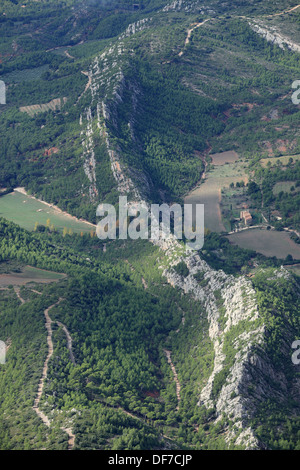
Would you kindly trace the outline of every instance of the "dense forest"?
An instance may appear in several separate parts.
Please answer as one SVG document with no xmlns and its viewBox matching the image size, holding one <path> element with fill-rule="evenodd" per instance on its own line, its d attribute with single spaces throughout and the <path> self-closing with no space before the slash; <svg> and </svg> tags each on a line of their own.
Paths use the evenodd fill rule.
<svg viewBox="0 0 300 470">
<path fill-rule="evenodd" d="M 299 383 L 299 366 L 291 362 L 291 343 L 300 336 L 299 311 L 299 268 L 290 255 L 283 261 L 232 245 L 224 235 L 205 230 L 204 247 L 187 261 L 184 242 L 162 248 L 144 240 L 98 240 L 94 231 L 78 234 L 37 223 L 31 232 L 1 217 L 1 199 L 18 187 L 74 216 L 96 223 L 96 207 L 101 201 L 117 205 L 120 186 L 130 177 L 129 191 L 144 194 L 148 202 L 183 202 L 185 195 L 208 175 L 213 166 L 210 154 L 235 150 L 245 160 L 248 182 L 242 186 L 252 208 L 266 217 L 268 227 L 299 229 L 300 173 L 299 107 L 291 103 L 291 84 L 299 75 L 299 52 L 269 42 L 254 31 L 252 23 L 258 20 L 298 39 L 299 11 L 273 18 L 296 3 L 286 0 L 269 2 L 213 1 L 116 0 L 111 2 L 3 0 L 0 7 L 0 80 L 5 81 L 7 102 L 0 106 L 0 339 L 7 343 L 6 364 L 0 364 L 0 450 L 82 450 L 173 450 L 244 449 L 243 432 L 250 429 L 254 440 L 247 444 L 259 449 L 300 449 L 299 428 L 299 398 L 294 392 Z M 222 394 L 233 369 L 244 373 L 238 392 L 242 404 L 251 403 L 241 423 L 234 422 L 233 413 L 218 412 Z M 251 322 L 245 315 L 248 300 L 257 308 L 257 316 Z M 211 383 L 209 407 L 200 402 L 200 393 Z M 235 318 L 226 318 L 228 306 L 239 303 Z M 247 360 L 239 362 L 243 346 L 249 346 Z M 224 398 L 234 406 L 234 391 Z M 268 365 L 268 370 L 259 369 L 260 363 Z"/>
<path fill-rule="evenodd" d="M 147 242 L 125 244 L 123 255 L 119 256 L 120 247 L 111 245 L 107 254 L 95 248 L 95 240 L 83 242 L 79 235 L 64 237 L 58 234 L 30 233 L 2 220 L 1 225 L 1 267 L 18 272 L 26 264 L 67 273 L 68 278 L 57 283 L 28 285 L 20 289 L 25 303 L 20 305 L 12 286 L 1 292 L 1 336 L 11 343 L 7 357 L 7 367 L 0 369 L 1 395 L 1 449 L 67 448 L 67 435 L 62 430 L 64 422 L 71 422 L 76 436 L 76 449 L 139 449 L 160 448 L 168 438 L 172 448 L 214 449 L 228 447 L 222 436 L 225 428 L 234 426 L 225 418 L 216 425 L 210 424 L 216 410 L 198 406 L 198 388 L 211 372 L 213 350 L 207 332 L 208 325 L 200 304 L 164 284 L 156 266 L 159 251 Z M 294 331 L 299 331 L 297 284 L 285 279 L 268 281 L 274 267 L 256 276 L 253 282 L 259 296 L 259 308 L 270 332 L 267 352 L 278 365 L 279 370 L 286 367 L 286 357 L 278 355 L 276 344 L 281 341 L 286 322 Z M 49 433 L 35 415 L 32 406 L 47 346 L 43 318 L 43 310 L 58 301 L 59 297 L 63 300 L 50 311 L 53 328 L 54 353 L 49 364 L 48 376 L 41 403 L 44 413 L 52 416 L 53 424 Z M 277 403 L 261 410 L 254 422 L 263 443 L 270 427 L 281 420 L 282 413 L 287 412 Z M 296 448 L 298 441 L 294 434 L 295 421 L 282 427 L 269 442 L 270 448 Z M 171 349 L 182 388 L 180 406 L 178 412 L 175 383 L 164 353 L 165 349 Z M 61 324 L 65 325 L 72 336 L 74 363 L 70 358 Z M 187 267 L 178 264 L 177 273 L 184 277 L 188 275 Z M 240 250 L 240 262 L 247 266 L 248 255 Z M 181 322 L 182 312 L 185 312 L 185 322 L 179 333 L 175 333 Z M 25 393 L 17 395 L 19 388 L 26 382 Z M 217 394 L 223 382 L 216 383 L 213 393 Z M 146 290 L 141 280 L 144 276 L 149 286 Z M 229 332 L 226 349 L 232 346 Z M 197 276 L 197 282 L 204 286 L 202 276 Z M 275 409 L 271 423 L 268 411 Z M 82 244 L 80 254 L 74 249 Z M 196 356 L 192 352 L 196 346 L 198 351 Z M 290 366 L 291 380 L 294 372 Z M 222 244 L 215 239 L 215 246 Z M 15 423 L 15 416 L 21 416 Z"/>
</svg>

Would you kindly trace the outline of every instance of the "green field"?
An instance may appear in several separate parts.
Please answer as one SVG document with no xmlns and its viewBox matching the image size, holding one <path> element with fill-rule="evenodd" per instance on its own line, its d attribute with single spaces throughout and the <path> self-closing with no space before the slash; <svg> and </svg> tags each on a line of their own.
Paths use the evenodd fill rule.
<svg viewBox="0 0 300 470">
<path fill-rule="evenodd" d="M 61 279 L 66 276 L 63 274 L 34 267 L 30 266 L 25 266 L 25 267 L 20 275 L 20 277 L 41 280 L 57 280 Z"/>
<path fill-rule="evenodd" d="M 85 233 L 90 232 L 93 227 L 89 224 L 78 220 L 62 212 L 59 212 L 58 210 L 30 197 L 15 191 L 0 198 L 0 216 L 5 218 L 15 223 L 28 230 L 33 231 L 36 222 L 41 225 L 46 225 L 49 218 L 50 222 L 50 227 L 53 223 L 55 229 L 59 231 L 63 231 L 64 227 L 71 230 L 76 233 L 84 232 Z"/>
<path fill-rule="evenodd" d="M 35 80 L 38 80 L 43 74 L 45 72 L 49 70 L 49 65 L 44 65 L 42 66 L 29 69 L 17 70 L 16 70 L 12 72 L 5 74 L 2 76 L 2 80 L 9 85 L 9 84 L 13 83 L 17 83 Z"/>
</svg>

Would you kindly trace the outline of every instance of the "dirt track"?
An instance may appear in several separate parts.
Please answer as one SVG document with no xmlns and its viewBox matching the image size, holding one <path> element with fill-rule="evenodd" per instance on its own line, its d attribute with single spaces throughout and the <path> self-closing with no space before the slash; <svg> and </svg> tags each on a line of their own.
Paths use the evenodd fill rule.
<svg viewBox="0 0 300 470">
<path fill-rule="evenodd" d="M 185 46 L 187 46 L 189 44 L 192 32 L 197 28 L 201 26 L 212 19 L 213 18 L 209 18 L 200 23 L 191 24 L 192 28 L 188 29 L 187 36 L 185 40 Z M 178 54 L 180 57 L 182 56 L 184 52 L 182 51 Z"/>
<path fill-rule="evenodd" d="M 72 338 L 70 334 L 65 325 L 58 321 L 57 320 L 57 324 L 61 327 L 65 333 L 67 338 L 67 345 L 70 355 L 71 362 L 75 365 L 75 360 L 74 355 L 72 349 Z"/>
<path fill-rule="evenodd" d="M 45 379 L 47 378 L 48 363 L 53 353 L 52 330 L 51 325 L 52 321 L 49 315 L 49 310 L 56 306 L 60 301 L 59 301 L 47 308 L 44 312 L 45 317 L 46 321 L 45 325 L 48 333 L 47 337 L 48 349 L 48 353 L 44 365 L 42 372 L 42 376 L 39 383 L 37 396 L 34 402 L 33 408 L 37 414 L 48 427 L 50 426 L 50 421 L 48 417 L 39 409 L 39 405 L 40 401 L 43 391 Z"/>
<path fill-rule="evenodd" d="M 174 376 L 174 378 L 176 385 L 176 393 L 178 401 L 177 410 L 179 409 L 179 403 L 181 399 L 180 395 L 181 387 L 178 378 L 176 370 L 174 365 L 171 359 L 171 351 L 164 349 L 164 352 L 167 358 L 168 362 L 171 366 L 172 371 Z"/>
<path fill-rule="evenodd" d="M 185 40 L 185 47 L 189 44 L 192 33 L 195 29 L 201 26 L 207 22 L 212 20 L 215 19 L 219 19 L 219 17 L 215 18 L 211 17 L 204 20 L 203 22 L 199 23 L 195 23 L 191 24 L 192 27 L 188 29 L 187 34 L 187 36 Z M 294 11 L 299 8 L 300 8 L 300 4 L 288 10 L 285 10 L 281 12 L 275 14 L 269 15 L 263 15 L 263 17 L 265 17 L 270 18 L 279 16 L 290 13 L 290 12 Z M 182 51 L 178 54 L 180 58 L 183 55 L 184 51 Z M 248 18 L 245 16 L 237 16 L 234 18 Z"/>
<path fill-rule="evenodd" d="M 60 298 L 57 302 L 49 307 L 44 311 L 45 319 L 46 320 L 45 324 L 47 331 L 48 352 L 43 368 L 42 372 L 42 376 L 40 380 L 38 388 L 38 392 L 34 404 L 33 409 L 42 420 L 46 426 L 50 427 L 51 423 L 48 417 L 39 409 L 39 405 L 40 401 L 43 391 L 44 387 L 44 383 L 47 377 L 48 365 L 50 359 L 53 353 L 52 329 L 51 325 L 52 321 L 49 315 L 49 311 L 55 306 L 59 304 L 63 299 Z M 68 434 L 68 450 L 72 450 L 74 446 L 75 440 L 75 436 L 70 428 L 61 427 L 63 428 L 60 428 Z M 64 325 L 60 324 L 64 329 L 67 335 L 68 345 L 69 350 L 71 355 L 72 353 L 71 359 L 74 358 L 72 351 L 72 339 Z"/>
<path fill-rule="evenodd" d="M 288 10 L 286 10 L 282 12 L 270 15 L 264 15 L 267 17 L 274 17 L 283 15 L 291 12 L 299 8 L 300 7 L 300 3 L 299 5 L 295 6 L 292 8 Z"/>
</svg>

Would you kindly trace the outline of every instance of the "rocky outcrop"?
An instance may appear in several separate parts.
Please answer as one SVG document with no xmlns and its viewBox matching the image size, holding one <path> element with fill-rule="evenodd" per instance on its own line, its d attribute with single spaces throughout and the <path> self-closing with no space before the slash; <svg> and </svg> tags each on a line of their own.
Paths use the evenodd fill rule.
<svg viewBox="0 0 300 470">
<path fill-rule="evenodd" d="M 122 39 L 124 39 L 130 36 L 142 31 L 148 27 L 151 22 L 152 18 L 144 18 L 142 19 L 129 25 L 123 34 L 119 36 L 119 40 Z"/>
<path fill-rule="evenodd" d="M 86 131 L 81 131 L 81 135 L 84 135 L 84 138 L 82 142 L 83 148 L 83 157 L 84 161 L 83 166 L 84 171 L 89 181 L 89 197 L 91 202 L 95 201 L 98 195 L 98 192 L 96 182 L 96 164 L 94 148 L 93 132 L 94 134 L 93 126 L 93 122 L 92 111 L 90 107 L 86 111 Z M 80 123 L 82 126 L 83 122 L 82 116 L 80 116 Z"/>
<path fill-rule="evenodd" d="M 123 70 L 128 66 L 128 55 L 130 51 L 120 39 L 117 44 L 110 46 L 100 55 L 94 61 L 89 72 L 90 84 L 89 89 L 91 93 L 91 106 L 85 111 L 87 123 L 83 144 L 84 148 L 84 170 L 90 182 L 90 198 L 95 200 L 98 195 L 95 168 L 97 164 L 95 159 L 93 143 L 93 133 L 97 128 L 105 143 L 109 155 L 112 173 L 117 184 L 118 192 L 122 195 L 127 195 L 132 201 L 141 201 L 150 190 L 151 181 L 141 168 L 129 168 L 120 157 L 121 152 L 117 142 L 119 129 L 119 106 L 123 104 L 125 92 L 130 98 L 130 111 L 128 115 L 128 126 L 132 142 L 132 148 L 137 150 L 139 145 L 135 134 L 135 120 L 140 92 L 138 85 L 134 80 L 126 80 Z M 128 28 L 128 35 L 134 34 L 142 29 L 150 20 L 144 19 Z M 82 115 L 80 121 L 81 125 L 83 121 Z"/>
<path fill-rule="evenodd" d="M 175 11 L 196 12 L 204 15 L 205 14 L 214 14 L 214 10 L 207 6 L 204 6 L 202 2 L 198 0 L 194 1 L 188 0 L 174 0 L 174 1 L 164 7 L 163 7 L 162 11 L 165 12 Z"/>
<path fill-rule="evenodd" d="M 235 277 L 213 269 L 205 262 L 197 252 L 189 251 L 172 236 L 151 241 L 164 252 L 163 275 L 171 286 L 190 295 L 203 306 L 203 311 L 208 320 L 208 332 L 214 351 L 214 361 L 211 374 L 203 388 L 199 392 L 199 405 L 215 409 L 217 422 L 224 414 L 235 425 L 227 432 L 226 439 L 249 449 L 256 448 L 260 445 L 251 426 L 251 420 L 255 415 L 258 405 L 267 397 L 272 397 L 278 400 L 284 399 L 288 384 L 284 373 L 276 371 L 265 350 L 265 342 L 266 330 L 258 311 L 256 295 L 250 280 L 243 276 Z M 119 108 L 125 98 L 130 110 L 127 115 L 133 149 L 138 143 L 135 134 L 135 118 L 140 92 L 138 85 L 134 80 L 127 81 L 125 72 L 127 63 L 125 51 L 130 52 L 121 40 L 116 45 L 112 46 L 95 59 L 90 71 L 91 81 L 91 106 L 87 112 L 86 171 L 92 185 L 95 181 L 91 170 L 94 166 L 92 147 L 92 133 L 96 127 L 106 144 L 114 177 L 120 194 L 131 196 L 132 200 L 143 202 L 147 206 L 146 197 L 139 187 L 147 188 L 148 181 L 142 170 L 130 170 L 121 158 L 121 151 L 116 142 L 118 133 L 119 119 Z M 184 259 L 190 273 L 185 277 L 178 275 L 173 267 Z M 200 284 L 194 276 L 201 273 L 205 283 Z M 174 9 L 185 4 L 180 1 L 174 3 Z M 127 33 L 133 35 L 136 29 L 132 28 Z M 276 381 L 277 387 L 271 386 Z M 282 271 L 280 275 L 288 275 Z"/>
<path fill-rule="evenodd" d="M 282 49 L 289 49 L 296 52 L 300 52 L 300 45 L 294 42 L 279 32 L 275 26 L 270 26 L 266 27 L 262 22 L 253 23 L 255 22 L 251 21 L 250 20 L 249 24 L 252 29 L 261 36 L 266 39 L 266 41 L 270 42 L 277 45 Z"/>
<path fill-rule="evenodd" d="M 235 425 L 226 433 L 226 440 L 237 445 L 241 445 L 248 449 L 255 449 L 261 447 L 250 424 L 259 405 L 268 399 L 272 398 L 278 401 L 284 401 L 288 393 L 288 382 L 284 373 L 277 370 L 265 350 L 266 336 L 266 331 L 258 310 L 255 292 L 249 279 L 242 276 L 236 277 L 225 274 L 222 270 L 214 271 L 196 252 L 173 258 L 175 240 L 159 244 L 165 251 L 170 262 L 169 266 L 165 268 L 163 274 L 174 288 L 181 289 L 203 305 L 203 310 L 207 316 L 209 323 L 208 333 L 214 347 L 214 361 L 212 373 L 200 393 L 198 405 L 216 409 L 216 423 L 224 414 Z M 189 270 L 189 274 L 186 278 L 176 273 L 173 267 L 183 259 Z M 216 392 L 215 385 L 219 374 L 223 375 L 223 381 Z M 290 276 L 286 270 L 282 269 L 277 272 L 277 277 Z M 200 273 L 205 282 L 200 285 L 194 276 Z M 287 339 L 284 347 L 288 348 L 291 340 Z M 226 350 L 225 345 L 226 341 L 230 346 L 231 351 Z M 286 356 L 290 355 L 287 349 Z"/>
</svg>

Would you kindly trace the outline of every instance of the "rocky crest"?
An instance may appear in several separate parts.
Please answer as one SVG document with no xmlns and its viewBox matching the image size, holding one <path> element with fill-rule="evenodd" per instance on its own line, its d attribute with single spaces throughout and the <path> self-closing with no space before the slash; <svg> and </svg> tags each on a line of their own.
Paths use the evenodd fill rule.
<svg viewBox="0 0 300 470">
<path fill-rule="evenodd" d="M 265 351 L 266 331 L 258 310 L 255 291 L 250 280 L 242 276 L 237 278 L 226 274 L 222 270 L 214 271 L 196 252 L 180 257 L 170 263 L 170 267 L 164 270 L 164 275 L 173 287 L 181 289 L 201 303 L 209 322 L 208 333 L 214 348 L 214 365 L 212 373 L 199 395 L 199 406 L 216 409 L 216 423 L 225 414 L 234 424 L 233 428 L 227 433 L 226 440 L 243 446 L 247 449 L 255 449 L 261 447 L 250 425 L 250 421 L 255 415 L 258 405 L 268 399 L 273 398 L 283 402 L 288 394 L 288 382 L 284 373 L 277 370 Z M 183 260 L 189 269 L 189 274 L 186 278 L 179 275 L 171 268 Z M 223 383 L 217 394 L 213 393 L 216 378 L 222 371 L 225 375 Z M 227 357 L 225 346 L 226 339 L 234 353 L 234 357 Z M 288 357 L 290 341 L 293 335 L 288 333 L 285 343 L 286 353 Z M 205 283 L 200 286 L 194 276 L 201 272 Z M 282 269 L 277 272 L 277 277 L 288 277 L 290 273 Z M 295 393 L 299 384 L 295 383 Z"/>
<path fill-rule="evenodd" d="M 276 27 L 272 26 L 266 27 L 263 22 L 259 22 L 255 23 L 250 20 L 249 25 L 255 32 L 261 36 L 266 39 L 266 41 L 270 42 L 277 45 L 282 49 L 289 49 L 296 52 L 300 52 L 300 45 L 294 42 L 290 39 L 284 36 L 278 31 Z"/>
<path fill-rule="evenodd" d="M 258 406 L 265 398 L 272 397 L 283 400 L 288 385 L 285 375 L 276 371 L 264 348 L 266 331 L 258 310 L 255 291 L 250 280 L 243 276 L 237 277 L 225 274 L 222 270 L 214 270 L 195 252 L 189 251 L 171 235 L 168 239 L 160 239 L 152 242 L 160 247 L 165 256 L 163 274 L 170 285 L 190 295 L 201 304 L 209 323 L 208 333 L 214 348 L 214 361 L 212 373 L 199 395 L 199 406 L 216 409 L 216 423 L 224 414 L 235 424 L 226 435 L 226 440 L 243 446 L 247 449 L 259 448 L 259 443 L 250 424 Z M 118 107 L 122 102 L 125 90 L 130 89 L 132 100 L 132 112 L 128 123 L 133 144 L 135 140 L 134 131 L 134 114 L 140 91 L 135 83 L 128 84 L 122 70 L 126 62 L 125 46 L 121 40 L 118 44 L 109 48 L 95 59 L 90 70 L 92 102 L 87 114 L 88 121 L 85 160 L 85 169 L 92 185 L 94 183 L 92 170 L 95 163 L 92 157 L 92 128 L 89 124 L 94 120 L 101 136 L 105 140 L 111 164 L 111 168 L 120 194 L 131 196 L 133 200 L 142 202 L 148 207 L 144 194 L 139 190 L 132 172 L 122 161 L 120 148 L 116 147 L 114 130 L 118 129 Z M 173 267 L 181 261 L 185 262 L 189 270 L 188 277 L 177 275 Z M 148 182 L 145 175 L 139 174 L 137 179 L 146 187 Z M 206 285 L 200 284 L 194 276 L 201 273 Z M 223 378 L 216 391 L 217 380 L 222 372 Z M 174 2 L 173 8 L 181 7 L 182 2 Z M 128 35 L 133 34 L 138 29 L 129 28 Z M 232 354 L 228 355 L 226 349 L 229 342 Z M 282 275 L 287 276 L 287 273 L 282 271 Z M 276 381 L 277 387 L 271 386 Z"/>
</svg>

